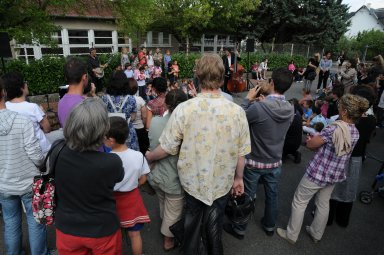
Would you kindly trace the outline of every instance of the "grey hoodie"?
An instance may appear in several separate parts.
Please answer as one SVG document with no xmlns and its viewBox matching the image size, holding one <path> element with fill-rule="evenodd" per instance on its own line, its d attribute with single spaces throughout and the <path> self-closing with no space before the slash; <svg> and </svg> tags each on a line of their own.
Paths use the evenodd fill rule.
<svg viewBox="0 0 384 255">
<path fill-rule="evenodd" d="M 250 129 L 251 139 L 251 146 L 252 150 L 250 154 L 245 157 L 261 163 L 276 163 L 281 160 L 283 147 L 286 134 L 293 119 L 294 113 L 294 108 L 288 101 L 269 98 L 266 98 L 265 100 L 253 103 L 246 99 L 242 105 L 243 109 L 245 110 Z"/>
<path fill-rule="evenodd" d="M 41 151 L 38 139 L 36 138 L 32 121 L 30 119 L 19 114 L 6 109 L 0 110 L 0 193 L 11 195 L 22 195 L 31 191 L 34 176 L 40 174 L 36 166 L 39 165 L 43 162 L 44 157 Z"/>
</svg>

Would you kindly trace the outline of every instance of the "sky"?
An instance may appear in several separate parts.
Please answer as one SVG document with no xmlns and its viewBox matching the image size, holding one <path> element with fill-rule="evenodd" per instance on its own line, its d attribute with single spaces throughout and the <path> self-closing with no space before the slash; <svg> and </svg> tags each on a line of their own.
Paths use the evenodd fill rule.
<svg viewBox="0 0 384 255">
<path fill-rule="evenodd" d="M 348 4 L 350 7 L 349 11 L 351 12 L 356 11 L 363 5 L 368 5 L 366 4 L 371 3 L 371 8 L 384 8 L 384 0 L 343 0 L 344 5 L 345 4 Z"/>
</svg>

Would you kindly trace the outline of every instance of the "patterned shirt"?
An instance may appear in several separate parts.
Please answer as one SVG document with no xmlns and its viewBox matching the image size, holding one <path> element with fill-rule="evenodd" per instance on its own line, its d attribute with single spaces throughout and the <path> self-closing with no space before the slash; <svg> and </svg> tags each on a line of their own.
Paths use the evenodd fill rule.
<svg viewBox="0 0 384 255">
<path fill-rule="evenodd" d="M 160 94 L 155 98 L 149 101 L 147 105 L 147 108 L 152 112 L 153 116 L 162 116 L 166 110 L 165 101 L 165 94 L 163 93 L 161 94 Z"/>
<path fill-rule="evenodd" d="M 162 148 L 168 153 L 172 155 L 179 153 L 178 170 L 180 181 L 185 191 L 197 199 L 208 205 L 212 205 L 215 200 L 227 194 L 231 188 L 234 180 L 235 171 L 239 156 L 244 156 L 251 151 L 249 128 L 244 110 L 239 106 L 226 99 L 220 94 L 202 93 L 196 97 L 181 104 L 174 110 L 159 140 Z"/>
<path fill-rule="evenodd" d="M 335 151 L 335 147 L 332 140 L 332 135 L 336 129 L 336 125 L 329 125 L 320 133 L 320 137 L 322 138 L 325 143 L 322 147 L 320 147 L 314 157 L 310 162 L 306 170 L 306 177 L 311 181 L 315 183 L 320 186 L 326 186 L 331 185 L 335 183 L 344 181 L 346 179 L 345 166 L 350 158 L 352 151 L 348 154 L 338 157 Z M 352 149 L 356 144 L 359 138 L 359 133 L 357 129 L 354 124 L 348 124 L 351 136 Z"/>
</svg>

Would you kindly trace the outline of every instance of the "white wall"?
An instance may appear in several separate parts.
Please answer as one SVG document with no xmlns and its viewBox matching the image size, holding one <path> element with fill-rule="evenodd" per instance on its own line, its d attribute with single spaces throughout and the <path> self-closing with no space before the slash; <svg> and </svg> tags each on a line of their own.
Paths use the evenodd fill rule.
<svg viewBox="0 0 384 255">
<path fill-rule="evenodd" d="M 348 31 L 344 34 L 348 37 L 358 36 L 357 35 L 358 33 L 363 31 L 368 30 L 368 31 L 373 29 L 376 30 L 380 30 L 384 32 L 384 27 L 376 18 L 373 14 L 370 14 L 369 10 L 366 8 L 361 8 L 351 19 L 351 24 Z"/>
</svg>

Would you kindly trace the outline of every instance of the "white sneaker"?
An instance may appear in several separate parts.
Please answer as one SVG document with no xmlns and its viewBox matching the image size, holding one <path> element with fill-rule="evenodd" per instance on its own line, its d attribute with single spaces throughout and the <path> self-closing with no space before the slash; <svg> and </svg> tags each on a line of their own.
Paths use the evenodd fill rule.
<svg viewBox="0 0 384 255">
<path fill-rule="evenodd" d="M 279 236 L 287 241 L 291 244 L 295 244 L 297 242 L 295 241 L 294 241 L 288 238 L 287 236 L 287 232 L 286 230 L 281 228 L 277 228 L 276 231 Z"/>
<path fill-rule="evenodd" d="M 310 226 L 306 226 L 305 228 L 307 233 L 311 238 L 314 243 L 318 243 L 320 240 L 313 237 L 313 236 L 310 231 Z"/>
</svg>

